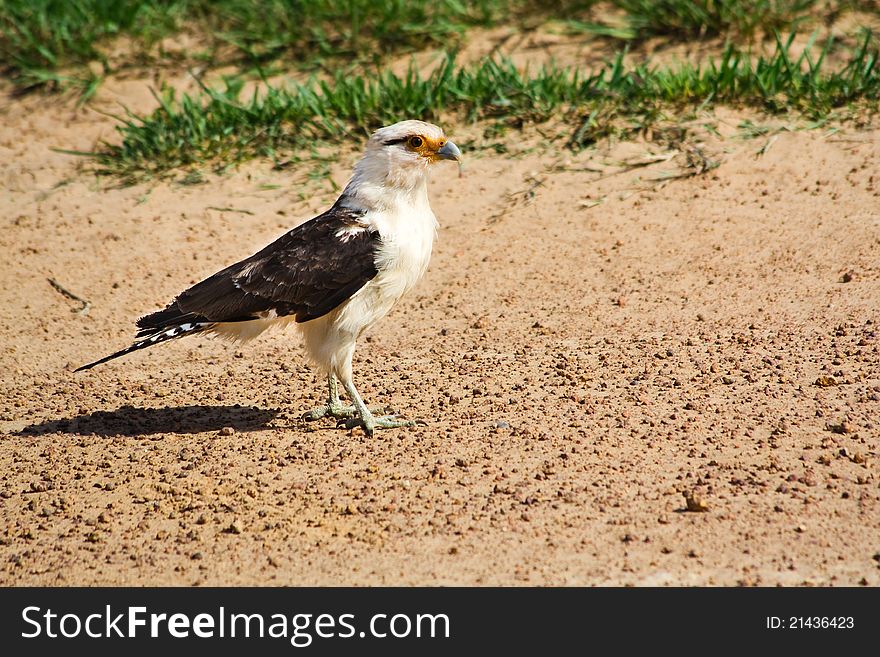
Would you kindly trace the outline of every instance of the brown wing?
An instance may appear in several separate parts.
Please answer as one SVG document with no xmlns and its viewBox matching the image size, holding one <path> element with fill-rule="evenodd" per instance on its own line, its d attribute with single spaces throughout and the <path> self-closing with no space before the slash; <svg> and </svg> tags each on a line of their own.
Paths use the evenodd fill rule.
<svg viewBox="0 0 880 657">
<path fill-rule="evenodd" d="M 213 323 L 246 321 L 258 318 L 273 310 L 278 317 L 294 315 L 297 322 L 303 322 L 325 315 L 350 297 L 377 274 L 375 255 L 379 239 L 378 233 L 369 231 L 357 222 L 363 213 L 337 204 L 325 213 L 293 229 L 254 255 L 228 267 L 186 290 L 164 309 L 143 317 L 137 321 L 139 338 L 165 328 L 186 323 Z"/>
</svg>

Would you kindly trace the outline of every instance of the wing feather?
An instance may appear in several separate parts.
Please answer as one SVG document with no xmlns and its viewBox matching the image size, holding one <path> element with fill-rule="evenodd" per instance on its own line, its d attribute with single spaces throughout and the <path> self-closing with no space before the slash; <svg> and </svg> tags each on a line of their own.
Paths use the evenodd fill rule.
<svg viewBox="0 0 880 657">
<path fill-rule="evenodd" d="M 273 312 L 279 317 L 294 315 L 297 323 L 317 318 L 331 311 L 355 293 L 377 274 L 375 255 L 379 237 L 378 233 L 369 231 L 360 221 L 363 212 L 342 206 L 338 203 L 325 213 L 293 229 L 257 253 L 218 272 L 183 292 L 164 309 L 138 319 L 139 335 L 149 334 L 159 329 L 185 322 L 233 322 L 253 320 Z"/>
</svg>

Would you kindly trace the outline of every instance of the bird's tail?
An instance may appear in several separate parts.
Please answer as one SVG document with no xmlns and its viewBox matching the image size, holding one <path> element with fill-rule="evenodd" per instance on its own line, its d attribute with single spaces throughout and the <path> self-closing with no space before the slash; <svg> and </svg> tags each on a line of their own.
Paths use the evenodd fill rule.
<svg viewBox="0 0 880 657">
<path fill-rule="evenodd" d="M 75 372 L 90 369 L 98 365 L 140 349 L 146 348 L 167 341 L 205 330 L 213 324 L 209 322 L 191 322 L 163 328 L 148 334 L 141 330 L 138 335 L 138 340 L 128 347 L 76 369 Z"/>
</svg>

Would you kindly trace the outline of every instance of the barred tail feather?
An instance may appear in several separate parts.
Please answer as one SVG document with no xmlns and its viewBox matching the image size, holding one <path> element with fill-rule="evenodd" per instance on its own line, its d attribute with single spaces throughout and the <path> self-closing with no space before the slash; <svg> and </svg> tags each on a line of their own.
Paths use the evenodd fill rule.
<svg viewBox="0 0 880 657">
<path fill-rule="evenodd" d="M 130 346 L 98 360 L 80 367 L 73 371 L 77 372 L 93 368 L 98 365 L 138 350 L 142 349 L 170 340 L 176 339 L 192 333 L 203 331 L 213 325 L 209 321 L 200 323 L 185 323 L 161 329 L 148 335 L 138 334 L 139 339 Z"/>
</svg>

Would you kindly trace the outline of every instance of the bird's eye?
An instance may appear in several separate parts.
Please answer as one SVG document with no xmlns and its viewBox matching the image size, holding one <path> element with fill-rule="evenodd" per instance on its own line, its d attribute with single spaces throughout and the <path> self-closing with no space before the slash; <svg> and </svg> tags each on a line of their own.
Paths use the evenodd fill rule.
<svg viewBox="0 0 880 657">
<path fill-rule="evenodd" d="M 414 136 L 409 138 L 409 144 L 411 148 L 418 148 L 422 146 L 423 142 L 422 137 Z"/>
</svg>

